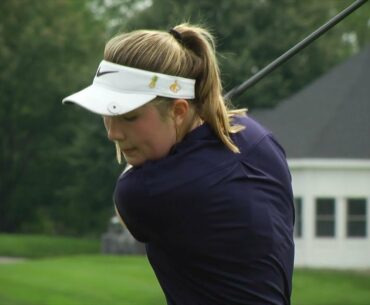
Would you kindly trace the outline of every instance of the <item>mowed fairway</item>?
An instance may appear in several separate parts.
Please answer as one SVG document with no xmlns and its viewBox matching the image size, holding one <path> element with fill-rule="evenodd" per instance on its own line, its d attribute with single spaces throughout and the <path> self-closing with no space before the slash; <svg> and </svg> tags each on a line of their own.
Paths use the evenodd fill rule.
<svg viewBox="0 0 370 305">
<path fill-rule="evenodd" d="M 0 264 L 0 305 L 162 305 L 166 304 L 165 299 L 153 272 L 145 256 L 112 256 L 99 254 L 99 241 L 58 237 L 30 235 L 18 235 L 0 234 L 0 256 L 21 257 L 29 258 L 23 262 L 8 264 Z M 343 271 L 302 269 L 298 268 L 294 271 L 292 305 L 370 305 L 370 270 L 354 271 Z"/>
<path fill-rule="evenodd" d="M 370 305 L 370 270 L 352 271 L 323 270 L 307 269 L 295 269 L 293 279 L 293 288 L 292 305 Z"/>
<path fill-rule="evenodd" d="M 166 304 L 165 299 L 154 275 L 145 257 L 88 255 L 86 256 L 75 256 L 60 258 L 31 260 L 26 262 L 6 265 L 0 265 L 0 305 L 162 305 Z M 292 305 L 370 305 L 370 272 L 362 271 L 304 270 L 298 268 L 295 272 Z"/>
<path fill-rule="evenodd" d="M 0 305 L 6 305 L 124 305 L 158 305 L 165 304 L 165 300 L 157 281 L 145 257 L 124 257 L 95 255 L 97 256 L 77 256 L 61 258 L 43 259 L 7 265 L 0 265 Z"/>
</svg>

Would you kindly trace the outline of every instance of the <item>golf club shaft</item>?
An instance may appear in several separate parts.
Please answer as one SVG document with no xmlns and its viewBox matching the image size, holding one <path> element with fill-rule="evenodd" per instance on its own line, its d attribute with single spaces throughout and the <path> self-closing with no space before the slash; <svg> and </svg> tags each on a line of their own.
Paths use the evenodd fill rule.
<svg viewBox="0 0 370 305">
<path fill-rule="evenodd" d="M 278 67 L 296 54 L 322 35 L 338 23 L 343 19 L 369 0 L 357 0 L 352 4 L 341 12 L 335 16 L 304 39 L 298 43 L 279 57 L 265 67 L 240 85 L 234 88 L 227 93 L 224 98 L 228 100 L 239 96 L 259 81 Z"/>
</svg>

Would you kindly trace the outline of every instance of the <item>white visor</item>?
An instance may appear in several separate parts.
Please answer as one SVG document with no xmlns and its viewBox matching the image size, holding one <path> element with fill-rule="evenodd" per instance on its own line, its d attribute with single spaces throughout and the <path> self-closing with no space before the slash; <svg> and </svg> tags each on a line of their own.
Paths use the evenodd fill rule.
<svg viewBox="0 0 370 305">
<path fill-rule="evenodd" d="M 110 116 L 119 115 L 129 112 L 145 104 L 159 96 L 177 99 L 195 99 L 195 80 L 132 68 L 113 63 L 103 60 L 100 64 L 92 84 L 88 87 L 63 99 L 62 103 L 74 103 L 92 112 L 102 115 Z"/>
</svg>

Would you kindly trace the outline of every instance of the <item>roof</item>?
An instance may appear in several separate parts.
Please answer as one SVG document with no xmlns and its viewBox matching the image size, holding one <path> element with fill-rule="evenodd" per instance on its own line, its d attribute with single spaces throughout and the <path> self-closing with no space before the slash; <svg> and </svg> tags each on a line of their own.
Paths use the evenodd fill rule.
<svg viewBox="0 0 370 305">
<path fill-rule="evenodd" d="M 286 151 L 288 158 L 337 158 L 370 159 L 370 46 L 368 46 L 359 53 L 343 63 L 337 66 L 294 95 L 278 104 L 275 109 L 251 111 L 251 115 L 273 132 Z"/>
</svg>

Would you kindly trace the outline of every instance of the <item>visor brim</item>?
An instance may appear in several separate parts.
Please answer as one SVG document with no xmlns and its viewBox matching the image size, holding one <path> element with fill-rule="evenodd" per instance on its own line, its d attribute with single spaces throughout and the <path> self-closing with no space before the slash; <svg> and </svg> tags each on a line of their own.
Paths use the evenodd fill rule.
<svg viewBox="0 0 370 305">
<path fill-rule="evenodd" d="M 154 99 L 156 95 L 149 94 L 125 93 L 116 91 L 94 84 L 63 99 L 62 104 L 72 103 L 81 106 L 87 110 L 100 115 L 109 116 L 115 116 L 127 113 L 136 109 L 144 105 Z"/>
</svg>

